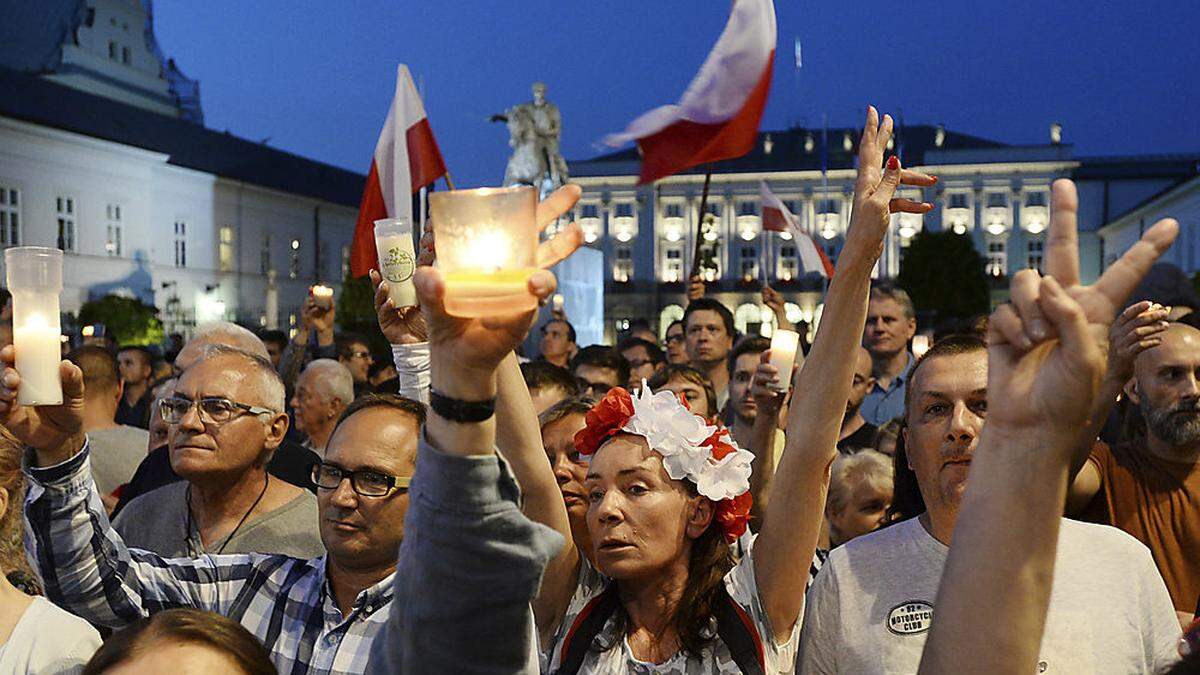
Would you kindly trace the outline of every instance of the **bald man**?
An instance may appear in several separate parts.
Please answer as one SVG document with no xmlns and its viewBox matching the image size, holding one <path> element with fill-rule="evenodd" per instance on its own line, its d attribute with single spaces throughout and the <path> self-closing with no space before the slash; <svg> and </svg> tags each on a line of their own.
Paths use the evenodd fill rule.
<svg viewBox="0 0 1200 675">
<path fill-rule="evenodd" d="M 355 398 L 353 377 L 348 369 L 338 361 L 331 359 L 315 359 L 307 365 L 298 379 L 290 401 L 296 428 L 306 436 L 305 446 L 323 457 L 326 445 L 340 415 Z"/>
<path fill-rule="evenodd" d="M 861 407 L 865 398 L 874 386 L 876 381 L 872 374 L 873 363 L 871 353 L 859 346 L 851 390 L 842 424 L 838 447 L 843 452 L 853 452 L 861 449 L 873 447 L 877 430 L 876 426 L 867 422 L 861 414 Z"/>
<path fill-rule="evenodd" d="M 1196 564 L 1196 552 L 1200 550 L 1200 330 L 1181 323 L 1174 323 L 1157 335 L 1162 342 L 1140 353 L 1134 362 L 1134 377 L 1125 384 L 1124 395 L 1139 410 L 1143 428 L 1131 438 L 1110 448 L 1099 443 L 1072 483 L 1068 504 L 1087 504 L 1082 515 L 1087 519 L 1116 526 L 1142 541 L 1149 548 L 1168 589 L 1181 622 L 1189 623 L 1200 597 L 1200 565 Z"/>
</svg>

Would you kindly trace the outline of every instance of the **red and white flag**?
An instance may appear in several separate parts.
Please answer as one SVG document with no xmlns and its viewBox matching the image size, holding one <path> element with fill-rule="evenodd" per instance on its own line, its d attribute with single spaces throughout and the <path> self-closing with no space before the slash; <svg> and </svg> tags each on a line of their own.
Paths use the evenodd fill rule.
<svg viewBox="0 0 1200 675">
<path fill-rule="evenodd" d="M 825 253 L 809 234 L 804 231 L 800 225 L 799 220 L 769 188 L 765 181 L 760 181 L 760 189 L 762 216 L 762 226 L 765 230 L 790 233 L 796 246 L 803 272 L 815 272 L 824 278 L 832 278 L 834 267 Z"/>
<path fill-rule="evenodd" d="M 412 195 L 422 187 L 427 186 L 446 174 L 446 167 L 407 66 L 399 63 L 394 97 L 376 147 L 360 205 L 351 248 L 351 274 L 355 277 L 363 276 L 378 263 L 374 235 L 374 220 L 392 217 L 405 217 L 412 221 Z"/>
<path fill-rule="evenodd" d="M 728 23 L 713 49 L 678 103 L 653 109 L 632 121 L 625 131 L 605 137 L 602 142 L 614 148 L 635 140 L 643 157 L 639 184 L 648 183 L 704 163 L 743 156 L 753 148 L 771 82 L 776 38 L 776 18 L 772 0 L 734 0 Z"/>
</svg>

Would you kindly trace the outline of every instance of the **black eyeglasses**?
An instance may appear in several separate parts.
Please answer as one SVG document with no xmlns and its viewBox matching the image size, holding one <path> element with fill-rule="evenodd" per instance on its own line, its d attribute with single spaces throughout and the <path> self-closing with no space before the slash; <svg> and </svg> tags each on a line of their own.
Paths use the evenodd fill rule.
<svg viewBox="0 0 1200 675">
<path fill-rule="evenodd" d="M 681 333 L 668 336 L 664 339 L 667 344 L 672 344 L 685 341 L 685 336 Z"/>
<path fill-rule="evenodd" d="M 213 424 L 223 424 L 230 421 L 240 414 L 251 414 L 256 415 L 273 414 L 277 412 L 266 408 L 247 405 L 219 397 L 203 397 L 196 401 L 178 397 L 159 399 L 159 412 L 165 422 L 169 424 L 179 424 L 182 420 L 193 407 L 199 407 L 202 421 L 207 421 Z"/>
<path fill-rule="evenodd" d="M 334 464 L 322 462 L 313 465 L 311 478 L 318 488 L 330 490 L 338 489 L 344 479 L 349 479 L 353 490 L 360 496 L 373 497 L 383 497 L 395 490 L 403 494 L 408 491 L 411 478 L 388 475 L 372 470 L 349 471 Z"/>
<path fill-rule="evenodd" d="M 585 393 L 589 393 L 594 397 L 601 398 L 607 394 L 613 387 L 612 385 L 597 382 L 595 383 L 582 380 L 581 383 Z"/>
</svg>

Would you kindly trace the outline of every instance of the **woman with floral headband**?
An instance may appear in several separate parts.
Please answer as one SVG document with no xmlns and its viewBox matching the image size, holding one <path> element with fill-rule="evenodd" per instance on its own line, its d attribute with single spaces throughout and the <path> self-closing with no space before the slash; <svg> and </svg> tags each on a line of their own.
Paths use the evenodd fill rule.
<svg viewBox="0 0 1200 675">
<path fill-rule="evenodd" d="M 892 120 L 869 107 L 859 151 L 859 169 L 852 220 L 813 348 L 797 381 L 797 392 L 817 392 L 794 399 L 788 414 L 789 435 L 760 532 L 744 556 L 735 562 L 730 544 L 745 532 L 750 510 L 751 453 L 738 448 L 723 427 L 709 425 L 668 392 L 631 394 L 615 388 L 587 415 L 587 426 L 576 435 L 576 449 L 590 458 L 585 489 L 589 501 L 587 520 L 595 566 L 578 559 L 573 576 L 547 572 L 535 608 L 544 651 L 543 673 L 780 673 L 793 671 L 801 611 L 823 511 L 827 478 L 851 384 L 852 357 L 865 317 L 871 270 L 878 258 L 891 211 L 926 213 L 932 205 L 892 197 L 901 183 L 928 187 L 936 179 L 902 169 L 894 156 L 883 172 L 883 155 L 892 131 Z M 780 384 L 781 377 L 764 361 L 755 377 L 757 389 Z"/>
</svg>

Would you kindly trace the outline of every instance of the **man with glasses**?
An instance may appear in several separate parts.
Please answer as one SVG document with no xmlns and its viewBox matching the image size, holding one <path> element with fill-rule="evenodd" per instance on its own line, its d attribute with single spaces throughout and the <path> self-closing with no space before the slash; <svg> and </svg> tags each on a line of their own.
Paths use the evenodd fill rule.
<svg viewBox="0 0 1200 675">
<path fill-rule="evenodd" d="M 280 673 L 365 673 L 370 643 L 385 624 L 393 592 L 392 582 L 408 504 L 407 483 L 412 474 L 424 410 L 420 404 L 395 396 L 369 396 L 355 402 L 344 412 L 328 443 L 326 458 L 312 472 L 320 488 L 318 528 L 327 553 L 309 559 L 276 554 L 225 554 L 171 559 L 129 546 L 109 525 L 90 478 L 88 446 L 80 414 L 83 386 L 79 369 L 67 363 L 61 367 L 65 405 L 33 408 L 15 404 L 21 378 L 13 368 L 14 352 L 10 346 L 0 352 L 0 422 L 31 449 L 27 460 L 31 482 L 26 505 L 27 547 L 39 566 L 49 600 L 96 624 L 119 629 L 165 608 L 190 607 L 217 612 L 240 622 L 266 645 Z M 210 356 L 186 372 L 174 397 L 161 406 L 176 423 L 172 428 L 172 448 L 181 454 L 179 467 L 198 470 L 224 462 L 218 449 L 202 447 L 212 437 L 196 433 L 195 424 L 231 429 L 235 425 L 261 424 L 260 436 L 281 437 L 287 425 L 276 411 L 282 407 L 282 386 L 275 378 L 267 389 L 277 389 L 270 397 L 254 393 L 254 378 L 260 386 L 268 379 L 215 371 L 200 379 L 205 364 L 221 363 L 232 371 L 248 357 L 225 354 Z M 208 391 L 231 380 L 239 381 L 234 391 Z M 268 364 L 255 362 L 255 372 L 271 372 Z"/>
<path fill-rule="evenodd" d="M 266 467 L 288 428 L 288 417 L 283 411 L 283 385 L 267 360 L 232 348 L 213 345 L 180 377 L 173 395 L 160 400 L 158 413 L 168 423 L 168 450 L 173 470 L 184 479 L 153 490 L 131 501 L 112 522 L 115 530 L 129 545 L 168 557 L 224 553 L 273 552 L 307 558 L 321 554 L 323 548 L 313 526 L 318 504 L 311 493 L 270 475 Z"/>
<path fill-rule="evenodd" d="M 654 343 L 639 337 L 627 337 L 618 344 L 617 350 L 628 363 L 630 372 L 629 381 L 629 387 L 637 388 L 643 379 L 649 379 L 666 366 L 666 359 L 662 350 Z"/>
<path fill-rule="evenodd" d="M 601 345 L 591 345 L 580 350 L 571 363 L 571 373 L 580 383 L 580 393 L 598 399 L 602 398 L 612 387 L 625 387 L 629 380 L 629 365 L 625 360 L 614 348 Z"/>
<path fill-rule="evenodd" d="M 351 333 L 338 334 L 336 341 L 338 361 L 349 370 L 354 382 L 354 388 L 356 396 L 371 392 L 372 388 L 369 382 L 369 372 L 374 361 L 368 344 L 365 338 L 357 334 Z"/>
<path fill-rule="evenodd" d="M 674 321 L 667 327 L 664 340 L 667 362 L 673 365 L 678 364 L 685 365 L 689 363 L 686 347 L 686 342 L 683 319 L 679 319 Z"/>
</svg>

